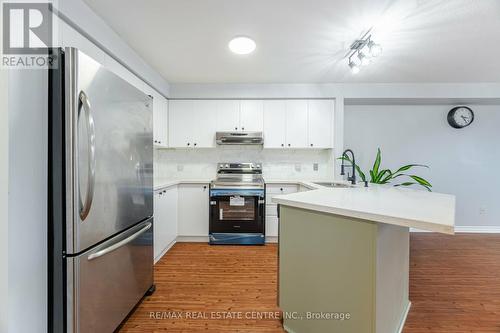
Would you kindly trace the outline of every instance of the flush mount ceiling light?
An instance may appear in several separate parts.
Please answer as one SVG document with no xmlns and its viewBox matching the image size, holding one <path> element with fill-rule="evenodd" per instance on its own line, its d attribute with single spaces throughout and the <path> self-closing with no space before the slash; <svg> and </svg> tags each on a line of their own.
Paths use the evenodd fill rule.
<svg viewBox="0 0 500 333">
<path fill-rule="evenodd" d="M 366 66 L 371 63 L 373 58 L 377 57 L 381 54 L 382 50 L 381 46 L 373 41 L 369 29 L 360 39 L 356 40 L 352 43 L 349 51 L 346 57 L 348 60 L 348 64 L 353 74 L 359 73 L 361 66 Z"/>
<path fill-rule="evenodd" d="M 254 40 L 248 37 L 243 36 L 239 36 L 234 38 L 229 42 L 228 46 L 231 51 L 236 54 L 240 55 L 244 55 L 252 53 L 255 49 L 256 48 L 256 44 Z"/>
</svg>

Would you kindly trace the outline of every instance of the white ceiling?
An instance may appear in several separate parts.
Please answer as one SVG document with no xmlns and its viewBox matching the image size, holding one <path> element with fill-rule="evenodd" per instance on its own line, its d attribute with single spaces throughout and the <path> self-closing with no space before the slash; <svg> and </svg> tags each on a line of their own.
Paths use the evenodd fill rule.
<svg viewBox="0 0 500 333">
<path fill-rule="evenodd" d="M 146 0 L 84 0 L 99 15 L 150 64 L 171 83 L 291 83 L 349 82 L 500 82 L 500 0 Z M 351 74 L 344 58 L 351 42 L 373 26 L 373 38 L 383 46 L 383 55 L 357 75 Z M 253 54 L 245 56 L 234 55 L 227 48 L 228 40 L 237 35 L 248 35 L 256 41 L 257 49 Z"/>
</svg>

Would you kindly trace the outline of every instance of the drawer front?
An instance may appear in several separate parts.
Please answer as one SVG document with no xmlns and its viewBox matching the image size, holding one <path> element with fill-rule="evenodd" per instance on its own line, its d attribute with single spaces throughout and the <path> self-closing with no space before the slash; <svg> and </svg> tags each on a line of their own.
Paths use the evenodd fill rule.
<svg viewBox="0 0 500 333">
<path fill-rule="evenodd" d="M 266 195 L 278 194 L 285 194 L 294 193 L 298 191 L 298 187 L 297 185 L 285 184 L 274 184 L 272 185 L 267 185 L 266 188 Z"/>
<path fill-rule="evenodd" d="M 74 266 L 75 278 L 72 282 L 75 289 L 70 291 L 72 296 L 76 299 L 75 303 L 80 305 L 71 311 L 76 321 L 76 332 L 113 332 L 146 292 L 153 285 L 153 235 L 152 218 L 76 257 L 71 257 L 68 264 Z"/>
</svg>

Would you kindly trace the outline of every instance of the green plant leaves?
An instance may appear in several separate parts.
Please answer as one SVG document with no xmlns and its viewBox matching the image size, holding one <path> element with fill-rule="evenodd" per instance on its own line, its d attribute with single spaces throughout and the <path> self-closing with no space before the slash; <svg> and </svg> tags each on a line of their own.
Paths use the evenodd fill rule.
<svg viewBox="0 0 500 333">
<path fill-rule="evenodd" d="M 406 165 L 399 168 L 394 174 L 397 174 L 401 172 L 406 171 L 414 167 L 421 167 L 430 168 L 426 165 L 416 164 L 408 164 L 410 165 Z"/>
<path fill-rule="evenodd" d="M 394 187 L 403 186 L 408 186 L 418 184 L 414 182 L 405 182 L 403 183 L 394 185 Z"/>
<path fill-rule="evenodd" d="M 372 170 L 373 171 L 372 180 L 376 179 L 378 175 L 379 169 L 381 162 L 381 152 L 380 148 L 378 148 L 376 157 Z"/>
<path fill-rule="evenodd" d="M 421 177 L 414 175 L 410 175 L 409 177 L 416 181 L 419 185 L 424 187 L 429 191 L 431 191 L 431 188 L 432 186 L 428 181 Z"/>
<path fill-rule="evenodd" d="M 416 167 L 430 168 L 426 165 L 418 164 L 410 164 L 402 166 L 393 172 L 389 169 L 384 169 L 380 170 L 381 164 L 381 151 L 378 147 L 376 157 L 374 162 L 373 167 L 369 172 L 370 178 L 370 182 L 376 184 L 387 184 L 399 177 L 409 177 L 414 181 L 408 181 L 396 184 L 393 186 L 405 186 L 418 185 L 423 187 L 430 191 L 432 187 L 431 183 L 425 179 L 417 175 L 402 173 Z M 366 177 L 365 175 L 358 165 L 355 165 L 356 169 L 360 176 L 363 181 L 366 181 Z M 352 163 L 351 158 L 343 156 L 338 159 Z"/>
</svg>

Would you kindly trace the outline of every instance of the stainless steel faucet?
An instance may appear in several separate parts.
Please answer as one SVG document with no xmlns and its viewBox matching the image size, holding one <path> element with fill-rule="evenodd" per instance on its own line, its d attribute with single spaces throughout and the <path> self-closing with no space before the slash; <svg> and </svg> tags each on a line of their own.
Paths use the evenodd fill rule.
<svg viewBox="0 0 500 333">
<path fill-rule="evenodd" d="M 355 185 L 356 183 L 356 170 L 355 157 L 353 152 L 351 149 L 347 149 L 343 152 L 342 157 L 343 157 L 341 167 L 341 175 L 345 175 L 345 159 L 343 158 L 349 158 L 347 154 L 348 153 L 350 153 L 352 157 L 351 161 L 352 171 L 352 175 L 351 177 L 348 172 L 348 175 L 347 180 L 351 182 L 351 184 Z"/>
</svg>

